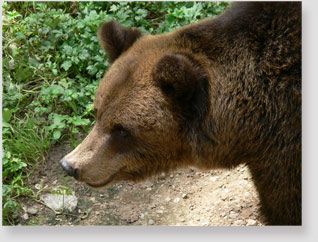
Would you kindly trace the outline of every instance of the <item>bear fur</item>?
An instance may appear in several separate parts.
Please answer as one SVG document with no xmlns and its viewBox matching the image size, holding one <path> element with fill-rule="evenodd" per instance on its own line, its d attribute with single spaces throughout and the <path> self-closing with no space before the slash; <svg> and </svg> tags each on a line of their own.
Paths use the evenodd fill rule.
<svg viewBox="0 0 318 242">
<path fill-rule="evenodd" d="M 105 187 L 122 180 L 138 181 L 163 171 L 169 171 L 181 167 L 192 166 L 204 169 L 224 168 L 229 169 L 241 164 L 247 164 L 259 195 L 261 212 L 267 225 L 301 225 L 301 2 L 240 2 L 234 4 L 223 14 L 217 17 L 200 21 L 167 34 L 154 35 L 144 35 L 137 29 L 126 28 L 114 21 L 102 24 L 99 34 L 101 45 L 107 52 L 112 64 L 109 70 L 101 81 L 97 91 L 94 103 L 97 113 L 96 125 L 82 143 L 73 151 L 61 160 L 62 167 L 71 175 L 95 188 Z"/>
</svg>

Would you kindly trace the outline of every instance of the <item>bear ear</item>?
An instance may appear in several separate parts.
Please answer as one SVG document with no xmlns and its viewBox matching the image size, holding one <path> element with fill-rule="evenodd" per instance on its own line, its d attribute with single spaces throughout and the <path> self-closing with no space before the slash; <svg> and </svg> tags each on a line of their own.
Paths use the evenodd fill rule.
<svg viewBox="0 0 318 242">
<path fill-rule="evenodd" d="M 126 28 L 121 25 L 115 21 L 111 21 L 103 24 L 100 28 L 99 33 L 99 37 L 100 43 L 103 48 L 108 54 L 111 62 L 118 58 L 122 53 L 131 47 L 136 40 L 142 36 L 141 32 L 137 29 Z"/>
<path fill-rule="evenodd" d="M 204 109 L 208 107 L 208 98 L 209 87 L 207 75 L 198 64 L 198 63 L 191 58 L 182 54 L 170 53 L 160 58 L 156 65 L 152 74 L 155 82 L 160 88 L 165 95 L 170 100 L 178 107 L 186 117 L 198 115 L 198 110 L 202 115 L 202 108 Z"/>
</svg>

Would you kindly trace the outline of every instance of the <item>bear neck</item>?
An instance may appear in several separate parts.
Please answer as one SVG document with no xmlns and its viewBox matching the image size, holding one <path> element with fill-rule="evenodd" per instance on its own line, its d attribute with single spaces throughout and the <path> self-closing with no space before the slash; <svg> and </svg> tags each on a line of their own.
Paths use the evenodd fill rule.
<svg viewBox="0 0 318 242">
<path fill-rule="evenodd" d="M 284 109 L 293 111 L 293 107 L 301 107 L 301 29 L 294 26 L 301 26 L 301 12 L 298 3 L 234 3 L 229 10 L 219 17 L 202 21 L 198 23 L 179 29 L 173 33 L 176 45 L 182 50 L 186 52 L 190 51 L 197 60 L 201 61 L 201 66 L 208 67 L 210 95 L 209 111 L 207 115 L 188 124 L 188 140 L 198 167 L 207 168 L 229 168 L 249 161 L 250 157 L 254 157 L 266 146 L 271 147 L 268 138 L 273 131 L 281 128 L 278 120 L 289 114 L 278 112 L 279 108 L 275 102 L 268 101 L 275 95 L 280 96 L 280 102 L 290 106 Z M 292 100 L 287 96 L 276 94 L 281 91 L 285 93 L 292 92 L 299 98 Z M 292 56 L 292 58 L 286 60 L 286 56 Z M 222 167 L 214 165 L 222 163 Z M 286 33 L 283 36 L 276 33 Z M 221 134 L 230 134 L 225 137 Z M 262 142 L 257 141 L 262 138 Z M 251 143 L 256 145 L 246 145 Z"/>
</svg>

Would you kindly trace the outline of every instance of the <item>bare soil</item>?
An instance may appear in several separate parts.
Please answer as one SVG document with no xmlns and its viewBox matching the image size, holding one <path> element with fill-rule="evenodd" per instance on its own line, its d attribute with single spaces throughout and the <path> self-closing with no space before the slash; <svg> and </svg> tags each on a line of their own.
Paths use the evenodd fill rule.
<svg viewBox="0 0 318 242">
<path fill-rule="evenodd" d="M 77 208 L 72 212 L 57 213 L 44 205 L 38 198 L 24 198 L 23 203 L 24 211 L 19 218 L 19 225 L 187 225 L 210 226 L 238 226 L 251 225 L 258 226 L 263 224 L 258 212 L 258 197 L 250 175 L 246 166 L 242 165 L 232 170 L 216 170 L 204 172 L 188 169 L 168 174 L 162 174 L 147 181 L 135 184 L 127 182 L 116 184 L 102 191 L 93 190 L 71 178 L 67 176 L 57 162 L 72 149 L 69 145 L 53 148 L 48 158 L 30 177 L 31 186 L 36 193 L 39 185 L 48 186 L 38 194 L 48 192 L 59 186 L 67 186 L 73 191 L 78 199 Z M 26 211 L 31 207 L 37 210 L 35 214 L 31 214 Z"/>
</svg>

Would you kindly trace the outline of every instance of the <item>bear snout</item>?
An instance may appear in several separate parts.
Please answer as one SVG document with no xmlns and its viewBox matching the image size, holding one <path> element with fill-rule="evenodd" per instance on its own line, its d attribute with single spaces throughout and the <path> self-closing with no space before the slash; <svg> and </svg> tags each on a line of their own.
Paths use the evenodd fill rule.
<svg viewBox="0 0 318 242">
<path fill-rule="evenodd" d="M 80 178 L 79 177 L 79 169 L 73 168 L 68 162 L 65 158 L 62 158 L 59 163 L 60 163 L 60 164 L 66 173 L 70 176 L 74 177 L 76 179 Z"/>
</svg>

